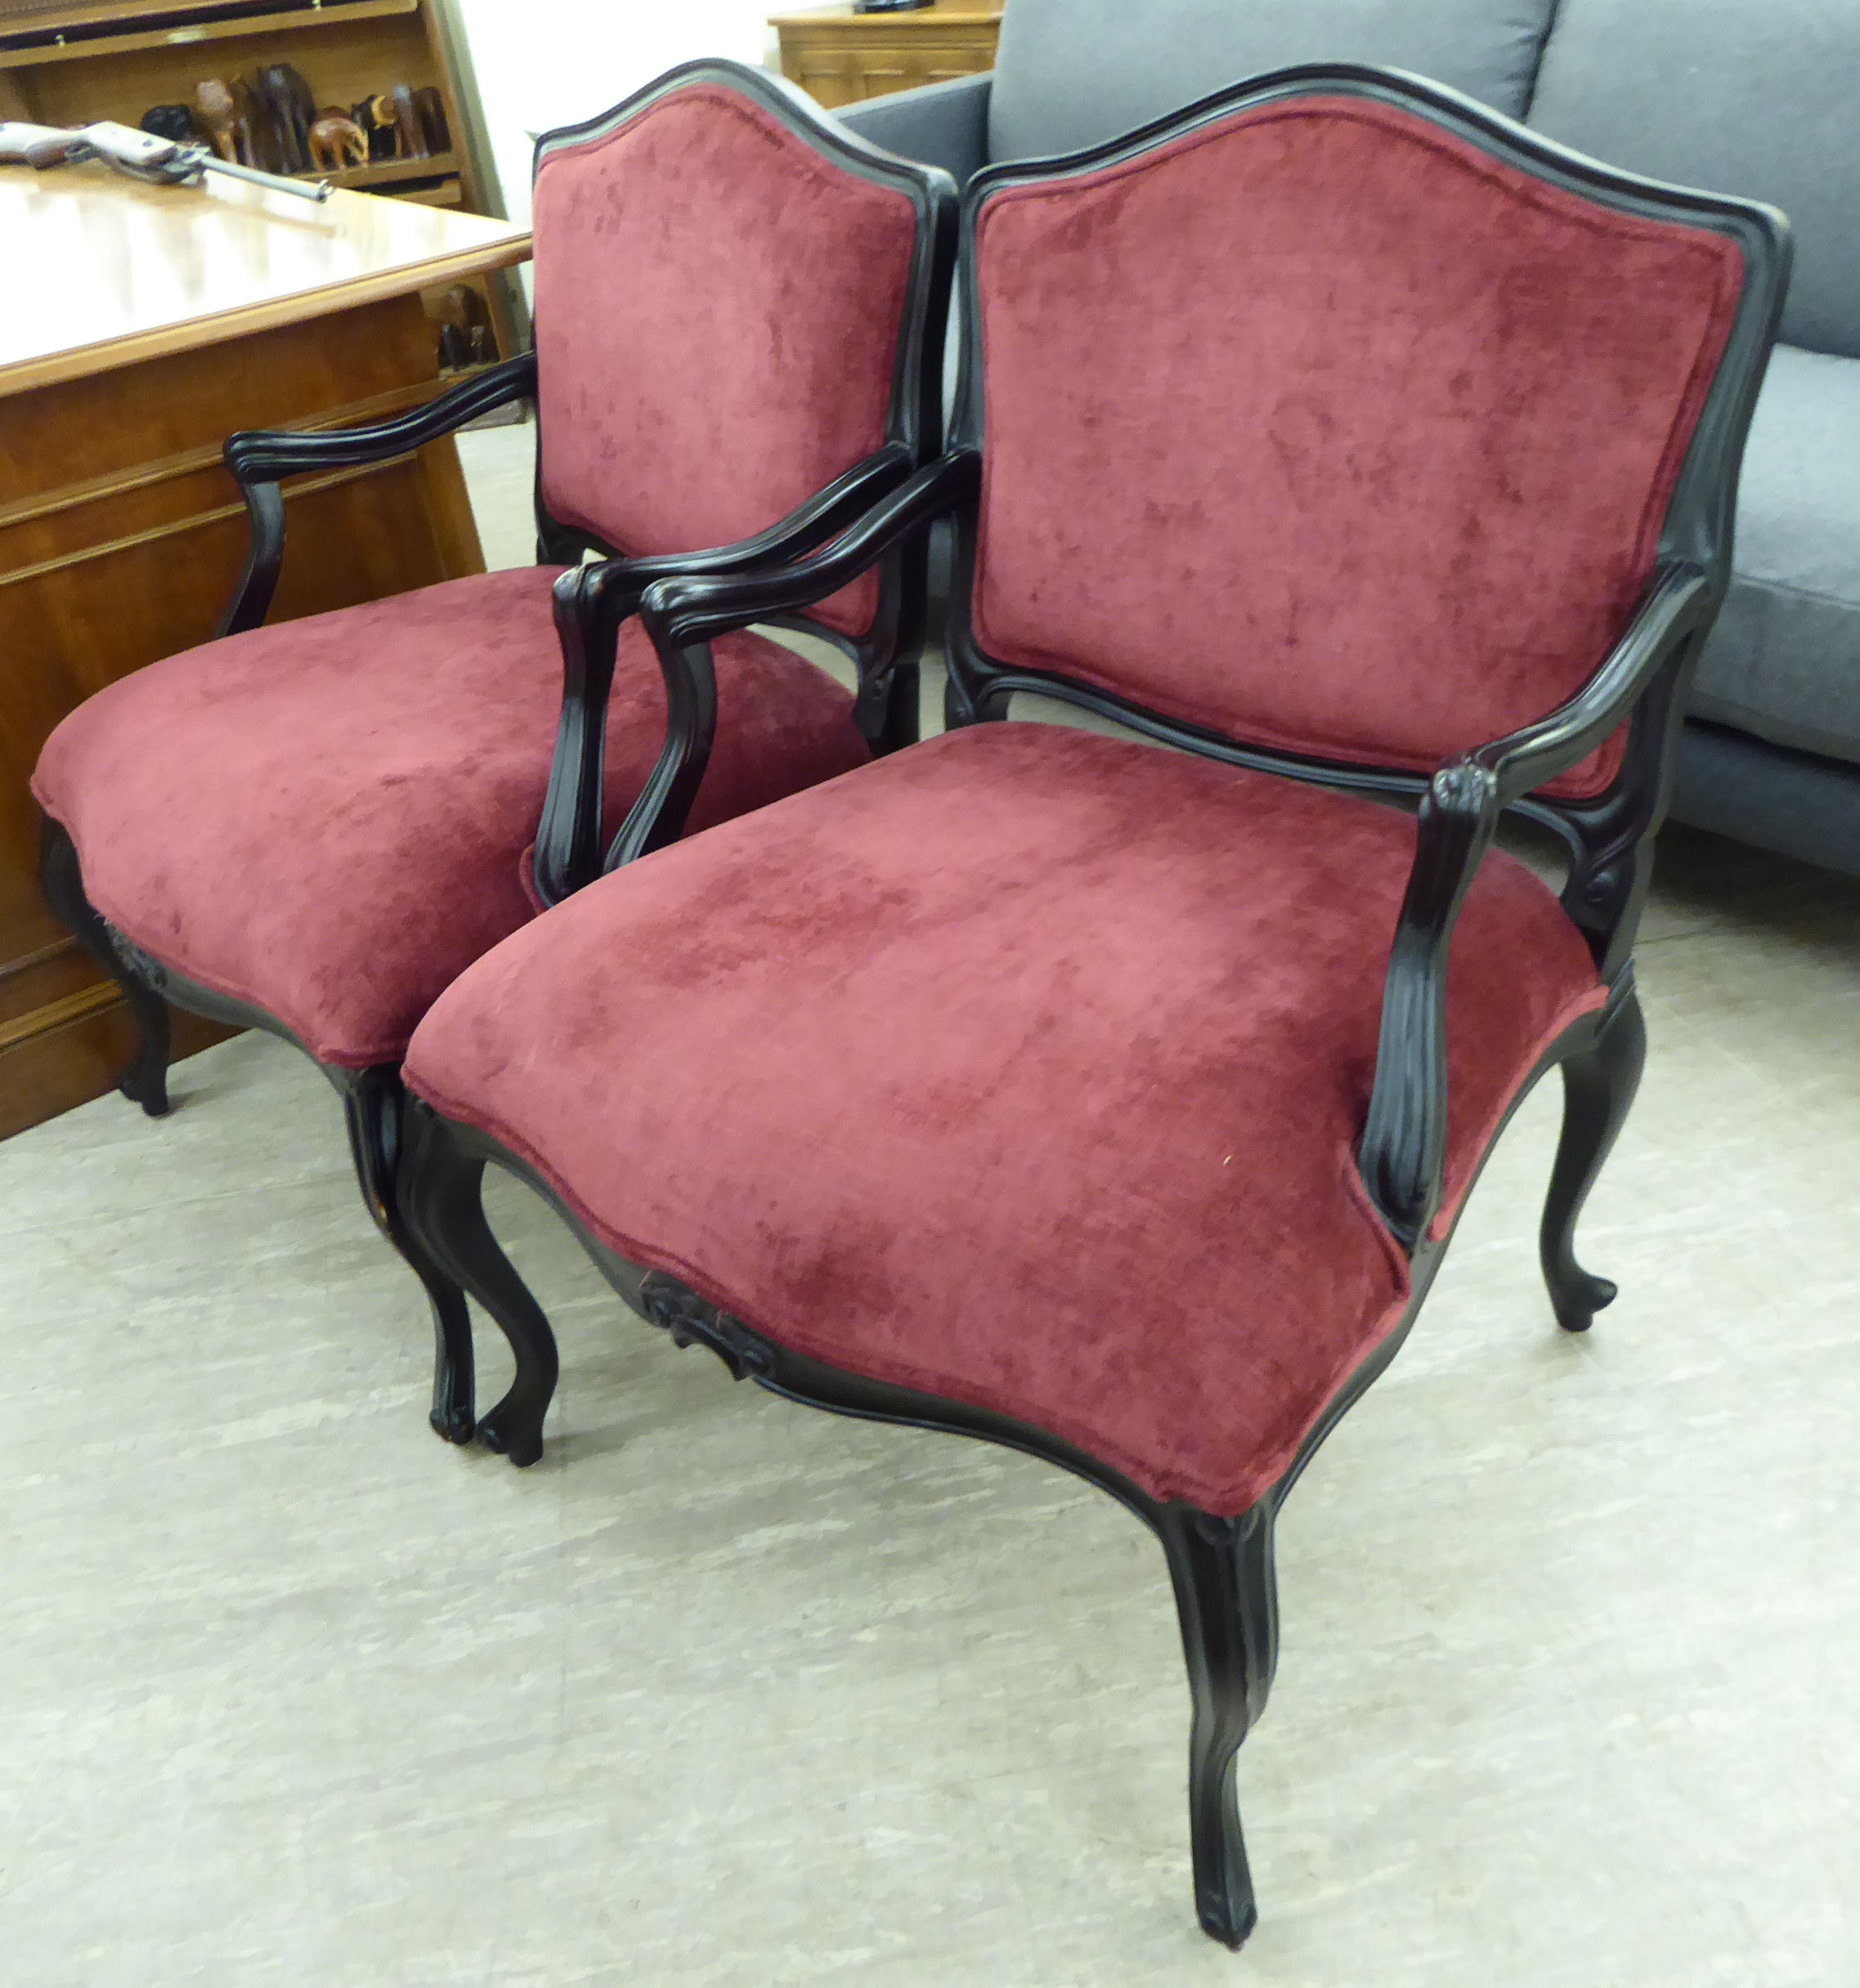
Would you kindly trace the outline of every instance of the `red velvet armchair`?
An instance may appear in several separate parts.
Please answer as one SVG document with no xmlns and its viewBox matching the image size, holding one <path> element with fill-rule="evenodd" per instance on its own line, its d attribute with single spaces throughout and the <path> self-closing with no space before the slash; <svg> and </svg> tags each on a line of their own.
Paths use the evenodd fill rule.
<svg viewBox="0 0 1860 1988">
<path fill-rule="evenodd" d="M 41 879 L 52 906 L 123 987 L 141 1027 L 140 1051 L 120 1087 L 153 1116 L 166 1111 L 167 1000 L 295 1041 L 341 1093 L 364 1199 L 429 1293 L 438 1345 L 432 1422 L 448 1440 L 500 1441 L 499 1412 L 477 1421 L 465 1301 L 401 1222 L 393 1188 L 405 1044 L 429 1004 L 473 959 L 600 871 L 604 826 L 651 803 L 615 840 L 622 852 L 761 806 L 916 737 L 923 558 L 911 548 L 793 617 L 857 660 L 857 699 L 791 648 L 742 631 L 719 643 L 705 723 L 716 745 L 707 765 L 683 764 L 667 741 L 668 690 L 634 610 L 654 579 L 788 560 L 831 537 L 919 466 L 937 443 L 943 333 L 956 229 L 954 186 L 939 172 L 896 161 L 840 132 L 798 92 L 758 70 L 709 62 L 676 69 L 603 118 L 541 138 L 535 171 L 536 347 L 385 426 L 325 434 L 243 433 L 226 446 L 252 517 L 249 562 L 217 638 L 105 688 L 58 727 L 33 782 L 45 815 Z M 280 477 L 401 454 L 496 405 L 532 396 L 538 405 L 537 566 L 477 576 L 273 628 L 262 626 L 284 553 Z M 669 692 L 672 737 L 688 718 L 681 678 Z"/>
<path fill-rule="evenodd" d="M 728 631 L 829 593 L 943 513 L 957 522 L 949 732 L 612 873 L 486 955 L 434 1004 L 408 1050 L 407 1219 L 540 1370 L 549 1328 L 486 1230 L 477 1195 L 487 1160 L 525 1177 L 560 1209 L 634 1310 L 778 1394 L 847 1413 L 972 1434 L 1044 1456 L 1109 1491 L 1158 1533 L 1174 1577 L 1193 1701 L 1189 1788 L 1197 1910 L 1209 1935 L 1238 1946 L 1256 1917 L 1235 1795 L 1235 1751 L 1264 1705 L 1275 1660 L 1275 1516 L 1320 1441 L 1395 1354 L 1437 1270 L 1472 1181 L 1525 1091 L 1560 1068 L 1567 1107 L 1542 1227 L 1542 1265 L 1559 1323 L 1581 1331 L 1615 1292 L 1575 1259 L 1573 1225 L 1636 1088 L 1644 1041 L 1630 962 L 1680 693 L 1724 590 L 1737 466 L 1786 280 L 1786 226 L 1773 211 L 1629 179 L 1443 92 L 1371 69 L 1321 67 L 1264 78 L 1091 154 L 983 172 L 962 208 L 963 366 L 953 447 L 828 549 L 756 577 L 670 580 L 647 591 L 642 619 L 700 703 Z M 1562 895 L 1492 844 L 1508 809 L 1557 831 L 1570 858 Z M 1113 716 L 1182 752 L 1063 726 L 993 722 L 1026 690 Z"/>
</svg>

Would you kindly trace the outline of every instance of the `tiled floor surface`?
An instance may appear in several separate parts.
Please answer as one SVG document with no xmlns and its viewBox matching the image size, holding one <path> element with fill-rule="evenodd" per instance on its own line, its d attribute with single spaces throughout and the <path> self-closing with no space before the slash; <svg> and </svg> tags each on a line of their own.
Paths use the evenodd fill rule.
<svg viewBox="0 0 1860 1988">
<path fill-rule="evenodd" d="M 1534 1228 L 1555 1128 L 1553 1095 L 1529 1103 L 1481 1183 L 1428 1310 L 1396 1366 L 1333 1438 L 1288 1507 L 1280 1539 L 1284 1645 L 1272 1704 L 1241 1755 L 1241 1792 L 1264 1917 L 1239 1959 L 1194 1928 L 1182 1793 L 1186 1695 L 1160 1553 L 1109 1502 L 1035 1462 L 956 1440 L 837 1422 L 766 1398 L 626 1318 L 540 1206 L 506 1183 L 494 1212 L 558 1323 L 565 1371 L 548 1457 L 531 1473 L 441 1447 L 424 1426 L 424 1308 L 356 1200 L 334 1099 L 310 1066 L 275 1041 L 244 1037 L 182 1067 L 165 1122 L 108 1098 L 0 1146 L 7 1432 L 0 1457 L 7 1627 L 0 1637 L 0 1978 L 24 1988 L 219 1988 L 858 1984 L 863 1988 L 1854 1988 L 1860 1984 L 1860 885 L 1679 832 L 1669 836 L 1640 963 L 1652 1044 L 1643 1094 L 1584 1229 L 1584 1253 L 1623 1292 L 1585 1340 L 1556 1332 L 1535 1269 Z M 527 556 L 526 430 L 466 438 L 489 551 L 503 562 Z"/>
</svg>

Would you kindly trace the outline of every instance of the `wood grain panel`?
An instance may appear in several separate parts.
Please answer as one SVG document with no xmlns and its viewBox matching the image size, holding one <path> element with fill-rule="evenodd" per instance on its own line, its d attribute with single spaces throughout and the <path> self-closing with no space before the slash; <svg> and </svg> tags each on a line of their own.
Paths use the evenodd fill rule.
<svg viewBox="0 0 1860 1988">
<path fill-rule="evenodd" d="M 26 783 L 46 737 L 78 703 L 128 671 L 209 638 L 237 578 L 247 547 L 244 506 L 217 453 L 225 434 L 240 427 L 309 426 L 382 417 L 437 391 L 431 330 L 417 294 L 407 294 L 0 397 L 0 625 L 6 629 L 6 668 L 0 678 L 0 1136 L 109 1089 L 131 1048 L 130 1023 L 119 1001 L 43 902 L 35 881 L 38 818 Z M 285 486 L 288 549 L 271 620 L 318 613 L 482 569 L 482 562 L 455 446 L 446 441 L 388 464 L 298 477 Z M 226 1032 L 177 1016 L 176 1054 L 190 1053 Z"/>
<path fill-rule="evenodd" d="M 858 15 L 845 7 L 772 18 L 778 35 L 782 72 L 829 109 L 993 68 L 998 40 L 1001 7 L 970 0 L 941 0 L 933 7 L 908 14 Z"/>
<path fill-rule="evenodd" d="M 528 232 L 509 223 L 338 189 L 320 204 L 241 181 L 213 177 L 196 186 L 153 186 L 127 179 L 92 163 L 40 174 L 25 166 L 0 166 L 0 240 L 7 244 L 9 280 L 33 301 L 31 310 L 0 313 L 0 396 L 16 396 L 61 381 L 91 378 L 150 358 L 219 346 L 227 340 L 500 269 L 527 257 Z"/>
</svg>

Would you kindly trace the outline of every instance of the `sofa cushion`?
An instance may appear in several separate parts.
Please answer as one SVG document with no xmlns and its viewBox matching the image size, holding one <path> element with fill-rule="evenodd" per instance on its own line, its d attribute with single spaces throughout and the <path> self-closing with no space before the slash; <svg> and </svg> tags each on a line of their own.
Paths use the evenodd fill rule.
<svg viewBox="0 0 1860 1988">
<path fill-rule="evenodd" d="M 1006 665 L 1079 678 L 1177 719 L 1296 752 L 1426 771 L 1546 715 L 1587 683 L 1625 627 L 1652 570 L 1671 490 L 1738 303 L 1743 262 L 1724 235 L 1608 208 L 1534 177 L 1401 108 L 1360 99 L 1310 96 L 1245 106 L 1134 158 L 1068 178 L 1010 183 L 987 197 L 975 219 L 973 267 L 982 328 L 985 470 L 975 571 L 975 634 L 984 651 Z M 1558 790 L 1593 793 L 1613 772 L 1611 747 Z"/>
<path fill-rule="evenodd" d="M 598 1237 L 630 1260 L 667 1270 L 779 1344 L 854 1372 L 994 1409 L 1038 1425 L 1114 1465 L 1154 1496 L 1237 1513 L 1283 1471 L 1328 1399 L 1405 1305 L 1409 1267 L 1365 1196 L 1353 1159 L 1372 1081 L 1388 948 L 1415 844 L 1410 817 L 1365 801 L 1078 729 L 1005 723 L 948 733 L 603 878 L 495 950 L 442 995 L 409 1046 L 407 1081 L 443 1112 L 487 1131 L 536 1165 Z M 1508 1100 L 1552 1039 L 1603 998 L 1588 950 L 1549 890 L 1519 863 L 1494 853 L 1468 893 L 1449 970 L 1450 1194 L 1461 1197 Z"/>
<path fill-rule="evenodd" d="M 1555 0 L 1013 0 L 1003 16 L 989 109 L 989 157 L 998 161 L 1062 153 L 1096 145 L 1249 76 L 1294 64 L 1342 60 L 1387 65 L 1432 78 L 1509 114 L 1522 115 Z"/>
<path fill-rule="evenodd" d="M 1750 432 L 1741 484 L 1735 544 L 1737 577 L 1701 665 L 1690 708 L 1693 714 L 1741 729 L 1775 744 L 1860 764 L 1860 360 L 1777 347 Z"/>
<path fill-rule="evenodd" d="M 518 867 L 540 817 L 555 739 L 562 669 L 549 610 L 553 568 L 531 568 L 458 580 L 387 600 L 258 629 L 163 660 L 103 689 L 64 720 L 47 744 L 33 780 L 36 798 L 74 838 L 90 901 L 141 948 L 190 979 L 273 1014 L 320 1061 L 354 1068 L 397 1060 L 415 1022 L 457 972 L 531 916 Z M 746 635 L 717 643 L 718 742 L 690 821 L 693 830 L 864 760 L 848 693 L 791 650 Z M 648 643 L 634 621 L 624 631 L 607 731 L 606 800 L 613 826 L 643 786 L 665 736 L 663 682 Z"/>
<path fill-rule="evenodd" d="M 1608 163 L 1663 180 L 1768 201 L 1787 213 L 1796 234 L 1796 259 L 1782 329 L 1786 340 L 1815 350 L 1860 356 L 1860 10 L 1855 0 L 1561 0 L 1527 119 L 1535 128 Z"/>
</svg>

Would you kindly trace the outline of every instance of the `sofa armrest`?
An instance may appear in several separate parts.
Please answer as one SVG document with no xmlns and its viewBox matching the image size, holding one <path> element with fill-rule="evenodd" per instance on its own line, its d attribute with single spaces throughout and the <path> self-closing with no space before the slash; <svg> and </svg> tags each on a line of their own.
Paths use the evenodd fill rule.
<svg viewBox="0 0 1860 1988">
<path fill-rule="evenodd" d="M 960 189 L 988 162 L 987 128 L 993 72 L 984 72 L 871 100 L 834 112 L 840 122 L 867 141 L 899 157 L 939 166 L 951 173 Z"/>
</svg>

